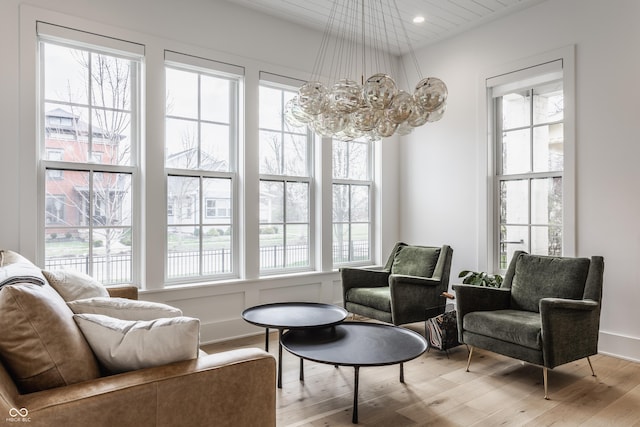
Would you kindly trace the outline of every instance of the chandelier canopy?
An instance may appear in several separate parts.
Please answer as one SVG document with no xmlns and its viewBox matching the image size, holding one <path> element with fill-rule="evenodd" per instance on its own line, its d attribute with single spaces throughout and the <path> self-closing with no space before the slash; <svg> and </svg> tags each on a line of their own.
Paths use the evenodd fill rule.
<svg viewBox="0 0 640 427">
<path fill-rule="evenodd" d="M 375 141 L 395 134 L 408 135 L 414 128 L 440 119 L 445 111 L 448 92 L 444 81 L 434 77 L 423 78 L 395 0 L 365 0 L 347 0 L 334 0 L 310 81 L 299 88 L 297 95 L 288 102 L 285 108 L 285 120 L 294 127 L 308 126 L 318 135 L 347 141 L 363 137 Z M 418 80 L 414 90 L 404 89 L 410 87 L 407 74 L 399 58 L 399 49 L 404 44 L 416 68 Z"/>
</svg>

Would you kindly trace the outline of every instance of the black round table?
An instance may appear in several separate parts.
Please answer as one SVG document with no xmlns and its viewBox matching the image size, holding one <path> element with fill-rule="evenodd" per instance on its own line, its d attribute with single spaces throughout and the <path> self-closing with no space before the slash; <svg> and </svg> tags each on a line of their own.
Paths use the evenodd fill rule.
<svg viewBox="0 0 640 427">
<path fill-rule="evenodd" d="M 281 345 L 291 353 L 303 359 L 339 366 L 353 366 L 355 370 L 353 410 L 352 423 L 358 423 L 358 399 L 359 371 L 360 367 L 400 364 L 400 381 L 404 383 L 404 374 L 403 363 L 419 356 L 427 350 L 427 341 L 419 334 L 410 330 L 394 326 L 374 323 L 354 322 L 346 322 L 327 328 L 308 330 L 290 330 L 281 337 Z"/>
<path fill-rule="evenodd" d="M 277 328 L 279 332 L 278 340 L 279 344 L 278 355 L 278 371 L 277 384 L 278 388 L 282 388 L 282 348 L 281 339 L 284 330 L 292 330 L 312 328 L 321 328 L 339 324 L 346 318 L 348 313 L 344 308 L 330 304 L 310 302 L 281 302 L 254 306 L 243 311 L 242 316 L 244 320 L 254 325 L 266 328 L 265 339 L 265 351 L 268 351 L 269 328 Z M 300 379 L 304 379 L 303 362 L 301 357 L 300 366 Z"/>
</svg>

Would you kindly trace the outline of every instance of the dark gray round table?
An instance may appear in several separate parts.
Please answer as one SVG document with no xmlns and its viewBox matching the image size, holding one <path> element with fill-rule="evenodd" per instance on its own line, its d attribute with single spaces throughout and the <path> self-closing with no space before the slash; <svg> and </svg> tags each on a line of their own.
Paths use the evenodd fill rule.
<svg viewBox="0 0 640 427">
<path fill-rule="evenodd" d="M 358 402 L 359 368 L 362 367 L 400 364 L 400 381 L 404 383 L 404 374 L 403 363 L 419 356 L 427 350 L 427 343 L 424 337 L 413 331 L 403 328 L 384 324 L 357 322 L 346 322 L 327 328 L 308 330 L 291 330 L 285 333 L 281 339 L 282 346 L 291 353 L 303 359 L 339 366 L 353 366 L 355 370 L 353 409 L 352 423 L 358 423 Z"/>
<path fill-rule="evenodd" d="M 278 353 L 278 367 L 277 384 L 278 388 L 282 388 L 282 350 L 281 339 L 284 330 L 289 330 L 313 328 L 321 328 L 338 324 L 345 320 L 348 313 L 344 308 L 330 304 L 310 302 L 281 302 L 254 306 L 243 311 L 242 316 L 244 320 L 254 325 L 266 328 L 265 337 L 265 351 L 268 351 L 269 328 L 277 328 L 279 333 L 278 340 L 279 344 Z M 304 377 L 303 364 L 303 358 L 300 362 L 300 380 Z"/>
</svg>

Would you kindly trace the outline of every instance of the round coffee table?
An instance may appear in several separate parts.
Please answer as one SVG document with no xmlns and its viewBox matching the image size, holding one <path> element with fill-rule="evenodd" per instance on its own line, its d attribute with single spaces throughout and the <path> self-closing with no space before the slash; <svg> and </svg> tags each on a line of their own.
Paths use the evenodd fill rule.
<svg viewBox="0 0 640 427">
<path fill-rule="evenodd" d="M 419 356 L 427 350 L 427 341 L 419 334 L 410 330 L 394 326 L 374 323 L 356 322 L 347 322 L 327 328 L 308 330 L 290 330 L 281 337 L 281 345 L 291 353 L 303 359 L 339 366 L 353 366 L 355 370 L 353 410 L 352 423 L 358 423 L 358 402 L 359 368 L 362 367 L 400 364 L 400 382 L 404 382 L 404 374 L 403 363 Z"/>
<path fill-rule="evenodd" d="M 254 325 L 266 328 L 265 337 L 265 351 L 268 351 L 269 328 L 277 328 L 279 333 L 278 340 L 279 345 L 278 354 L 278 369 L 277 384 L 278 388 L 282 388 L 282 347 L 281 340 L 284 329 L 288 330 L 312 328 L 320 328 L 339 324 L 345 319 L 348 313 L 344 308 L 329 304 L 309 302 L 283 302 L 260 305 L 243 310 L 242 316 L 244 320 Z M 300 363 L 300 379 L 302 380 L 304 375 L 302 357 Z"/>
</svg>

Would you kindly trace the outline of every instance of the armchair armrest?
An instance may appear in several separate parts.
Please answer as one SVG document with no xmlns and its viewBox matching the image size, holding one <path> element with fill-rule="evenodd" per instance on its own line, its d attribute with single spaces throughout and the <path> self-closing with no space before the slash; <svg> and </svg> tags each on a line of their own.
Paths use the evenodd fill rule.
<svg viewBox="0 0 640 427">
<path fill-rule="evenodd" d="M 440 278 L 429 278 L 405 275 L 391 274 L 388 279 L 390 288 L 392 317 L 395 324 L 401 324 L 410 323 L 423 320 L 427 317 L 433 317 L 445 312 L 446 300 L 441 295 L 446 289 L 447 285 L 443 283 Z M 427 309 L 433 309 L 431 313 L 427 314 Z"/>
<path fill-rule="evenodd" d="M 40 392 L 19 396 L 16 403 L 21 407 L 27 408 L 33 426 L 55 425 L 130 426 L 212 425 L 275 425 L 275 358 L 262 350 L 250 348 L 224 352 L 157 367 L 134 371 Z"/>
<path fill-rule="evenodd" d="M 576 300 L 557 298 L 542 298 L 539 303 L 542 326 L 543 350 L 544 363 L 546 367 L 552 368 L 556 366 L 592 355 L 597 353 L 597 347 L 599 328 L 599 303 L 592 300 Z"/>
<path fill-rule="evenodd" d="M 571 310 L 591 311 L 597 309 L 599 305 L 598 302 L 591 300 L 575 300 L 559 298 L 544 298 L 540 300 L 540 312 L 551 313 L 552 310 L 564 309 Z"/>
<path fill-rule="evenodd" d="M 367 268 L 349 268 L 345 267 L 340 269 L 343 291 L 346 295 L 347 290 L 354 287 L 377 287 L 388 286 L 388 280 L 390 273 L 389 271 L 381 269 Z"/>
<path fill-rule="evenodd" d="M 389 277 L 389 286 L 398 287 L 405 285 L 429 286 L 431 287 L 436 286 L 442 283 L 440 278 L 425 277 L 404 275 L 396 274 L 391 274 Z"/>
<path fill-rule="evenodd" d="M 463 284 L 455 284 L 451 287 L 456 291 L 456 300 L 457 318 L 459 341 L 463 342 L 463 334 L 464 330 L 463 325 L 463 319 L 466 314 L 475 311 L 488 311 L 506 309 L 510 308 L 510 301 L 511 293 L 509 288 L 497 288 Z"/>
<path fill-rule="evenodd" d="M 123 285 L 112 285 L 106 286 L 107 291 L 111 297 L 115 297 L 126 298 L 136 300 L 138 299 L 138 287 L 133 285 L 121 284 Z"/>
<path fill-rule="evenodd" d="M 474 311 L 487 311 L 505 309 L 510 308 L 510 289 L 506 288 L 498 288 L 461 284 L 455 284 L 451 287 L 456 291 L 457 310 L 459 319 L 465 314 Z"/>
</svg>

